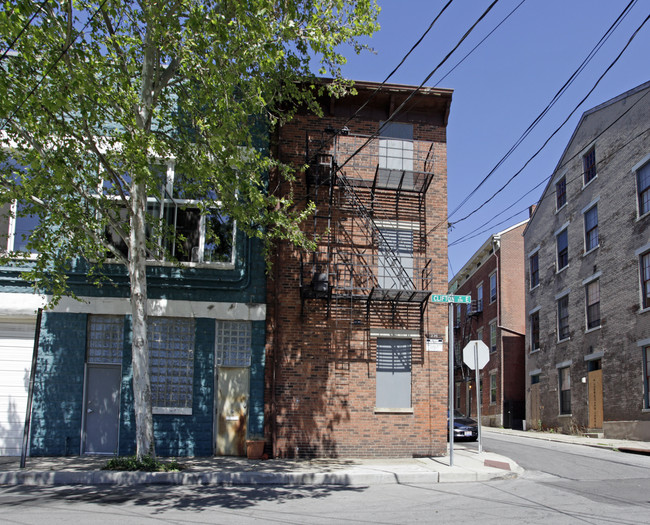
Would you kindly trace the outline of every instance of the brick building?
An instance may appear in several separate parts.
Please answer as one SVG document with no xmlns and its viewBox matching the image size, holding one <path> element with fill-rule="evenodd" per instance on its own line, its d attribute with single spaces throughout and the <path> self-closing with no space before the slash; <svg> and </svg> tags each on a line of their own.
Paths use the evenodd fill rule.
<svg viewBox="0 0 650 525">
<path fill-rule="evenodd" d="M 455 304 L 454 327 L 455 367 L 455 408 L 466 414 L 476 416 L 476 397 L 475 373 L 463 364 L 462 350 L 470 340 L 481 340 L 489 347 L 489 361 L 480 372 L 481 392 L 481 423 L 488 426 L 520 427 L 524 418 L 525 337 L 524 246 L 522 233 L 528 221 L 524 221 L 496 234 L 491 235 L 450 282 L 450 291 L 455 294 L 472 296 L 472 303 L 467 305 Z"/>
<path fill-rule="evenodd" d="M 447 355 L 444 342 L 447 323 L 445 308 L 428 304 L 431 292 L 444 293 L 447 279 L 447 234 L 445 226 L 447 207 L 446 164 L 446 127 L 452 91 L 430 88 L 418 91 L 394 120 L 383 122 L 412 94 L 413 87 L 388 85 L 375 94 L 378 84 L 356 82 L 357 95 L 339 99 L 322 97 L 323 118 L 301 113 L 277 132 L 274 150 L 280 161 L 309 166 L 292 185 L 297 203 L 315 202 L 317 209 L 314 219 L 300 226 L 317 242 L 315 251 L 302 251 L 281 242 L 273 255 L 274 265 L 267 287 L 266 434 L 273 454 L 280 457 L 441 455 L 446 453 Z M 287 183 L 278 192 L 290 191 Z"/>
<path fill-rule="evenodd" d="M 647 130 L 650 117 L 650 83 L 646 83 L 584 113 L 549 182 L 524 234 L 527 263 L 527 421 L 529 425 L 556 428 L 566 432 L 581 432 L 587 430 L 613 438 L 650 439 L 650 137 Z"/>
</svg>

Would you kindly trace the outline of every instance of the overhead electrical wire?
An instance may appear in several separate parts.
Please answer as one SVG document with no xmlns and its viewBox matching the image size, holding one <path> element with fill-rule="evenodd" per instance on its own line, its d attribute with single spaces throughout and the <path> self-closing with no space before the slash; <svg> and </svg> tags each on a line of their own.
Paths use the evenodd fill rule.
<svg viewBox="0 0 650 525">
<path fill-rule="evenodd" d="M 44 7 L 48 0 L 44 0 L 39 6 L 38 8 L 30 18 L 23 26 L 17 35 L 12 42 L 8 43 L 7 49 L 4 52 L 0 57 L 0 61 L 4 60 L 4 59 L 14 46 L 26 30 L 29 28 L 36 17 Z"/>
<path fill-rule="evenodd" d="M 490 202 L 510 184 L 546 146 L 550 141 L 560 130 L 593 92 L 604 77 L 618 61 L 622 55 L 629 46 L 639 32 L 650 19 L 650 15 L 648 15 L 635 31 L 624 47 L 613 61 L 609 65 L 586 95 L 582 99 L 569 114 L 566 118 L 545 141 L 542 145 L 512 177 L 495 192 L 479 206 L 458 220 L 453 222 L 452 225 L 464 221 L 476 213 Z"/>
<path fill-rule="evenodd" d="M 520 214 L 530 209 L 530 205 L 505 219 L 479 232 L 473 232 L 457 239 L 449 244 L 449 247 L 455 246 L 461 243 L 494 230 L 495 227 L 506 222 Z M 597 161 L 596 166 L 609 161 L 612 156 L 631 143 L 643 135 L 650 132 L 650 127 L 647 127 L 610 152 L 608 156 Z M 577 157 L 580 153 L 579 151 L 555 170 L 552 174 L 545 178 L 537 185 L 503 211 L 511 208 L 524 197 L 548 181 L 569 162 Z M 600 136 L 628 112 L 634 106 L 650 94 L 650 89 L 629 108 L 614 121 L 602 132 L 597 135 L 596 138 Z M 554 197 L 556 192 L 552 191 L 543 195 L 533 204 L 537 206 L 546 199 Z M 582 171 L 567 180 L 567 184 L 577 181 L 583 177 Z"/>
<path fill-rule="evenodd" d="M 508 206 L 492 217 L 488 222 L 484 223 L 486 225 L 509 210 L 531 193 L 550 180 L 554 174 L 563 169 L 566 165 L 577 157 L 581 153 L 579 152 L 568 158 L 561 164 L 557 166 L 552 174 L 541 181 Z M 638 104 L 646 98 L 650 93 L 648 90 L 645 94 L 640 97 L 606 127 L 597 134 L 593 139 L 596 140 L 612 127 Z M 464 240 L 465 236 L 452 242 L 450 246 L 454 245 L 459 241 Z M 627 145 L 631 141 L 627 141 L 623 146 Z M 492 226 L 493 227 L 504 222 L 501 222 Z M 637 136 L 630 140 L 634 140 Z M 522 210 L 519 214 L 526 210 Z M 647 128 L 644 132 L 648 131 Z M 614 151 L 618 151 L 619 148 Z"/>
<path fill-rule="evenodd" d="M 577 77 L 585 68 L 623 20 L 637 1 L 638 0 L 631 0 L 613 23 L 607 30 L 580 65 L 571 75 L 561 88 L 558 90 L 551 100 L 541 112 L 515 142 L 508 151 L 472 191 L 448 214 L 447 221 L 473 196 L 494 173 L 511 155 L 539 123 L 555 104 Z M 572 112 L 569 117 L 576 111 L 582 102 Z M 590 95 L 590 91 L 583 101 Z M 437 229 L 438 225 L 433 229 Z"/>
<path fill-rule="evenodd" d="M 95 11 L 92 16 L 88 19 L 82 28 L 77 34 L 63 49 L 59 55 L 50 66 L 33 88 L 28 93 L 15 110 L 11 114 L 8 118 L 6 118 L 0 127 L 0 131 L 5 129 L 6 126 L 12 121 L 15 116 L 36 91 L 65 55 L 73 44 L 95 17 L 103 8 L 107 1 L 108 0 L 103 0 L 99 7 Z"/>
<path fill-rule="evenodd" d="M 357 155 L 374 139 L 378 136 L 381 132 L 401 111 L 412 98 L 423 88 L 426 83 L 450 57 L 458 48 L 475 28 L 487 15 L 493 8 L 497 4 L 499 0 L 494 0 L 475 22 L 471 26 L 447 55 L 443 59 L 426 77 L 419 86 L 412 90 L 405 100 L 393 111 L 377 130 L 368 137 L 365 142 L 350 155 L 343 164 L 337 166 L 337 170 L 341 170 L 346 165 Z"/>
</svg>

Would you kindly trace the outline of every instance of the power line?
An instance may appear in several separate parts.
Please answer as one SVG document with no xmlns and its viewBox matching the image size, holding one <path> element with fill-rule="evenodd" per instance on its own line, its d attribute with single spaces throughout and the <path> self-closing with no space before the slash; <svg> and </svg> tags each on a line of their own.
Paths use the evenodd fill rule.
<svg viewBox="0 0 650 525">
<path fill-rule="evenodd" d="M 578 152 L 573 155 L 562 162 L 562 164 L 558 165 L 552 174 L 545 178 L 500 212 L 493 216 L 486 224 L 486 225 L 510 209 L 543 184 L 548 182 L 552 178 L 554 174 L 561 170 L 569 163 L 577 157 L 582 152 Z M 632 110 L 638 104 L 645 99 L 646 96 L 650 95 L 650 90 L 649 90 L 631 105 L 605 128 L 595 136 L 593 140 L 597 139 L 601 136 Z M 637 135 L 614 151 L 615 152 L 625 146 L 638 137 Z M 450 246 L 464 240 L 468 236 L 464 236 L 457 240 L 452 242 Z M 487 231 L 504 222 L 500 222 L 487 229 Z M 650 128 L 648 128 L 641 133 L 647 132 Z M 571 179 L 570 182 L 575 179 Z"/>
<path fill-rule="evenodd" d="M 93 20 L 98 13 L 102 10 L 107 1 L 108 0 L 103 0 L 99 7 L 95 11 L 92 16 L 88 19 L 82 28 L 72 40 L 67 44 L 54 62 L 50 66 L 37 83 L 29 92 L 16 109 L 4 122 L 0 128 L 0 130 L 4 130 L 6 126 L 10 123 L 15 116 L 22 108 L 27 101 L 35 92 L 40 86 L 51 72 L 66 54 L 72 45 L 83 32 L 86 28 Z"/>
<path fill-rule="evenodd" d="M 574 108 L 566 118 L 560 125 L 546 140 L 542 145 L 512 177 L 480 205 L 459 220 L 453 222 L 454 225 L 467 219 L 476 213 L 490 202 L 510 184 L 546 146 L 550 141 L 566 124 L 573 115 L 593 92 L 604 77 L 618 61 L 642 28 L 650 18 L 649 14 L 631 36 L 626 44 L 614 60 L 610 64 L 588 92 L 578 104 Z M 430 233 L 439 227 L 442 223 L 437 224 L 428 232 Z"/>
<path fill-rule="evenodd" d="M 397 109 L 396 108 L 383 123 L 376 132 L 370 135 L 364 143 L 346 159 L 346 161 L 336 169 L 340 170 L 344 167 L 370 143 L 374 139 L 378 136 L 381 132 L 400 112 L 405 106 L 422 88 L 425 84 L 450 57 L 475 28 L 487 15 L 498 2 L 500 0 L 494 0 L 483 13 L 465 33 L 455 46 L 431 72 L 427 76 L 418 87 L 415 88 L 400 105 Z"/>
<path fill-rule="evenodd" d="M 0 57 L 0 62 L 4 59 L 20 38 L 25 31 L 29 28 L 33 21 L 43 8 L 48 0 L 44 0 L 39 6 L 35 13 L 31 17 L 28 21 L 22 28 L 12 42 L 8 44 L 8 46 L 4 53 Z"/>
<path fill-rule="evenodd" d="M 461 237 L 448 245 L 455 246 L 461 243 L 491 231 L 496 227 L 507 222 L 518 215 L 530 209 L 528 205 L 527 207 L 519 211 L 505 219 L 479 232 L 474 232 Z M 550 176 L 546 177 L 539 183 L 525 194 L 519 199 L 491 219 L 492 220 L 502 214 L 544 183 L 552 179 L 554 175 L 582 152 L 578 152 L 568 159 L 553 172 Z M 650 131 L 650 127 L 647 127 L 613 150 L 608 156 L 597 161 L 596 166 L 609 161 L 612 156 L 637 139 Z M 609 129 L 624 116 L 637 104 L 647 96 L 650 95 L 650 90 L 649 90 L 606 128 L 595 137 L 596 139 Z M 538 205 L 546 199 L 553 198 L 557 193 L 553 191 L 542 195 L 534 204 Z M 579 173 L 567 180 L 567 183 L 571 183 L 582 178 L 583 174 Z"/>
<path fill-rule="evenodd" d="M 511 155 L 515 150 L 525 139 L 555 104 L 577 77 L 594 57 L 629 12 L 637 0 L 631 0 L 614 22 L 607 30 L 580 65 L 572 74 L 560 89 L 556 93 L 540 114 L 538 115 L 507 152 L 481 181 L 447 217 L 447 221 L 473 196 L 494 173 Z M 579 108 L 576 107 L 569 117 Z"/>
</svg>

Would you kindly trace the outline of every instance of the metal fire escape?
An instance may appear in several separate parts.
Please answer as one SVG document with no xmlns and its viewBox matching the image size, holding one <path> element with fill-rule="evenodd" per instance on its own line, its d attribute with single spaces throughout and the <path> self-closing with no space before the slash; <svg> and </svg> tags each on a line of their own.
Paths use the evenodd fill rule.
<svg viewBox="0 0 650 525">
<path fill-rule="evenodd" d="M 317 206 L 313 222 L 313 235 L 317 242 L 317 250 L 301 258 L 300 283 L 303 315 L 306 300 L 317 299 L 326 301 L 329 316 L 333 300 L 344 298 L 353 301 L 365 301 L 367 319 L 372 303 L 389 303 L 394 309 L 397 305 L 418 307 L 421 320 L 428 299 L 432 292 L 432 261 L 421 254 L 426 254 L 425 221 L 425 197 L 433 177 L 433 144 L 428 142 L 396 140 L 348 134 L 329 135 L 324 133 L 315 136 L 308 133 L 306 139 L 307 184 L 308 196 Z M 402 233 L 402 240 L 396 226 L 400 221 L 417 225 L 411 231 Z"/>
</svg>

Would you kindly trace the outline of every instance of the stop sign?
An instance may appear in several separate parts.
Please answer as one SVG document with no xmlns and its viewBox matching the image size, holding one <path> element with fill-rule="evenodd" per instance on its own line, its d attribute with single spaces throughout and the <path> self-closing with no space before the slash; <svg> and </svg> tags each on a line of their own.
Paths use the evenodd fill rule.
<svg viewBox="0 0 650 525">
<path fill-rule="evenodd" d="M 475 347 L 477 351 L 478 367 L 479 371 L 486 365 L 489 359 L 489 350 L 486 344 L 480 340 L 472 340 L 463 348 L 463 361 L 470 369 L 475 370 Z"/>
</svg>

